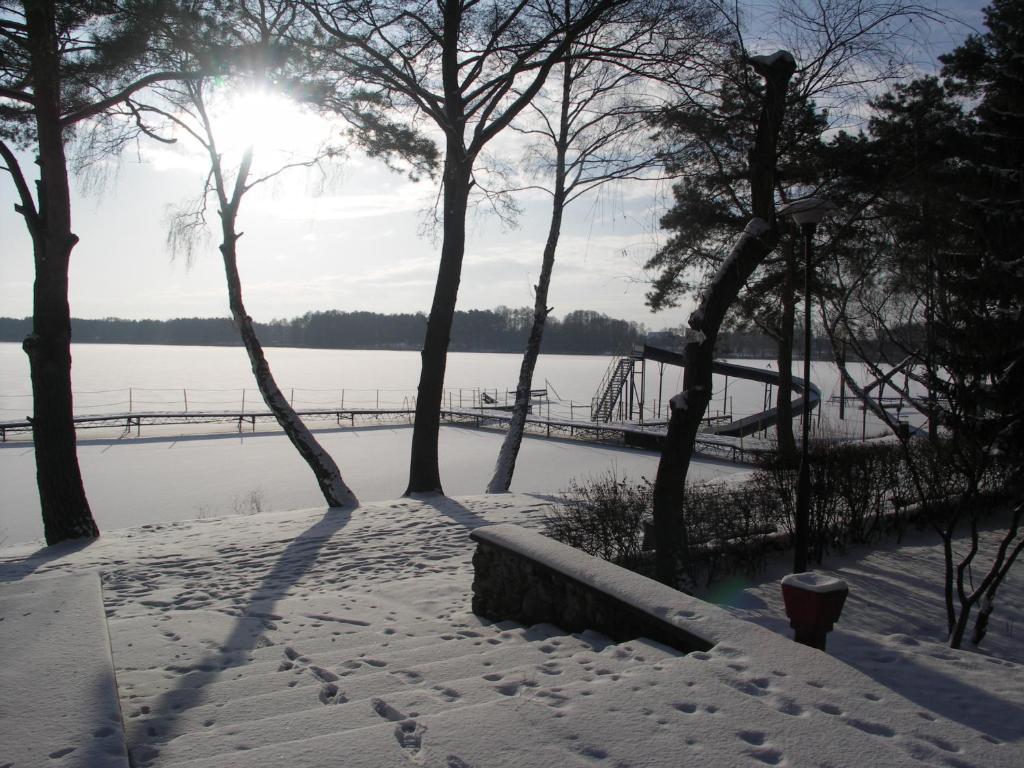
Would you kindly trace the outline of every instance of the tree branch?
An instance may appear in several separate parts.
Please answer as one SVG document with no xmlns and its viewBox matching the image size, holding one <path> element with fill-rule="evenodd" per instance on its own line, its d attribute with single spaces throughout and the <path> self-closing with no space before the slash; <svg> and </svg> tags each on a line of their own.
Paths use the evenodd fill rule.
<svg viewBox="0 0 1024 768">
<path fill-rule="evenodd" d="M 144 88 L 159 82 L 195 80 L 206 76 L 210 73 L 194 72 L 156 72 L 142 78 L 112 95 L 71 112 L 61 118 L 61 126 L 66 127 L 98 114 L 128 99 L 131 95 Z"/>
<path fill-rule="evenodd" d="M 28 185 L 15 155 L 7 143 L 0 139 L 0 154 L 6 164 L 6 169 L 11 175 L 21 201 L 20 205 L 15 205 L 15 210 L 24 216 L 33 232 L 38 224 L 38 213 Z"/>
</svg>

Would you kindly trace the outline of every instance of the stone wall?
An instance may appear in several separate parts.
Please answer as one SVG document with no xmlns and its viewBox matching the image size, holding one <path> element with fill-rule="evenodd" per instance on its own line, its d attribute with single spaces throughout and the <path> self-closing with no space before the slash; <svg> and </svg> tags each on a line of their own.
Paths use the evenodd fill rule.
<svg viewBox="0 0 1024 768">
<path fill-rule="evenodd" d="M 675 623 L 654 615 L 640 605 L 622 599 L 569 574 L 570 568 L 559 568 L 559 560 L 530 555 L 529 546 L 508 547 L 486 536 L 487 527 L 471 533 L 478 546 L 473 558 L 474 574 L 472 610 L 477 614 L 493 620 L 512 620 L 522 624 L 550 623 L 572 632 L 590 629 L 600 632 L 619 642 L 644 636 L 685 652 L 709 650 L 713 644 L 704 638 L 687 631 Z M 616 568 L 615 583 L 634 579 L 640 582 L 649 582 L 647 578 L 598 560 L 601 567 Z M 566 547 L 570 559 L 577 557 L 583 562 L 596 559 L 582 552 Z M 546 549 L 556 543 L 532 533 Z M 645 590 L 641 584 L 638 593 Z"/>
</svg>

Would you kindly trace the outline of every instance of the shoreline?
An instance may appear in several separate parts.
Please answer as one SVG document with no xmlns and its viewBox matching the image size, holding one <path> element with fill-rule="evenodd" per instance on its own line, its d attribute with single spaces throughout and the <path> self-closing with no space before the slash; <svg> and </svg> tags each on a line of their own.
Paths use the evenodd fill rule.
<svg viewBox="0 0 1024 768">
<path fill-rule="evenodd" d="M 239 433 L 232 431 L 203 435 L 169 434 L 136 438 L 108 435 L 80 441 L 79 456 L 88 498 L 101 531 L 172 520 L 201 519 L 251 511 L 296 509 L 324 506 L 313 475 L 282 432 Z M 654 476 L 659 454 L 620 446 L 526 436 L 521 450 L 511 490 L 554 495 L 567 488 L 571 479 L 599 475 L 609 471 L 636 478 Z M 405 489 L 412 430 L 406 425 L 381 425 L 367 429 L 334 429 L 317 431 L 318 439 L 337 461 L 343 476 L 363 504 L 400 498 Z M 444 425 L 440 433 L 441 470 L 445 493 L 450 496 L 482 494 L 491 474 L 504 432 Z M 32 446 L 27 442 L 0 444 L 0 485 L 6 489 L 5 509 L 12 510 L 0 523 L 8 544 L 39 539 L 42 535 Z M 712 479 L 748 471 L 744 466 L 702 459 L 693 463 L 693 479 Z"/>
</svg>

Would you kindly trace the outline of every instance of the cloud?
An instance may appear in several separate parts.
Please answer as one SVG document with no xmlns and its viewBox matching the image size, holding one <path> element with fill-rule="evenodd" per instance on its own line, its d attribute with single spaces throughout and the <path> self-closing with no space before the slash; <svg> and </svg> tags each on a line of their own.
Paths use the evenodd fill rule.
<svg viewBox="0 0 1024 768">
<path fill-rule="evenodd" d="M 184 171 L 201 176 L 206 174 L 209 169 L 209 159 L 198 151 L 191 147 L 187 150 L 176 146 L 158 145 L 154 143 L 145 143 L 139 146 L 139 159 L 157 172 L 178 171 Z"/>
<path fill-rule="evenodd" d="M 433 285 L 436 279 L 438 264 L 437 259 L 428 256 L 401 259 L 390 264 L 359 272 L 346 275 L 345 279 L 352 284 L 365 285 L 372 285 L 379 284 L 382 294 L 391 288 L 398 286 L 408 286 Z"/>
<path fill-rule="evenodd" d="M 350 193 L 314 196 L 304 195 L 292 195 L 285 199 L 258 201 L 253 207 L 261 214 L 286 220 L 347 221 L 414 213 L 433 202 L 434 196 L 426 187 L 409 183 L 384 192 Z"/>
</svg>

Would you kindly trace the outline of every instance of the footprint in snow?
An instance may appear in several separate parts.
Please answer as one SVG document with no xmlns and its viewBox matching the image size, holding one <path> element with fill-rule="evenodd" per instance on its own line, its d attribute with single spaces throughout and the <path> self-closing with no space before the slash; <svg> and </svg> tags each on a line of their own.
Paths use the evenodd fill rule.
<svg viewBox="0 0 1024 768">
<path fill-rule="evenodd" d="M 422 681 L 422 674 L 412 670 L 396 670 L 390 674 L 392 674 L 407 683 L 412 684 L 416 684 Z"/>
<path fill-rule="evenodd" d="M 844 720 L 847 724 L 864 732 L 873 735 L 885 737 L 891 737 L 895 736 L 895 731 L 891 728 L 883 724 L 851 718 Z"/>
<path fill-rule="evenodd" d="M 748 751 L 748 754 L 755 759 L 767 765 L 779 765 L 783 760 L 783 753 L 777 749 L 769 747 L 762 747 Z"/>
<path fill-rule="evenodd" d="M 507 696 L 515 696 L 520 688 L 520 684 L 516 682 L 509 682 L 496 686 L 497 693 Z"/>
<path fill-rule="evenodd" d="M 415 757 L 422 748 L 422 737 L 426 728 L 413 719 L 408 718 L 393 706 L 382 699 L 374 698 L 371 703 L 376 714 L 386 720 L 396 723 L 395 737 L 402 749 L 411 757 Z"/>
<path fill-rule="evenodd" d="M 401 748 L 406 751 L 411 756 L 416 756 L 422 748 L 422 739 L 426 728 L 414 720 L 405 720 L 397 724 L 395 730 L 395 736 Z"/>
<path fill-rule="evenodd" d="M 922 740 L 923 740 L 946 752 L 955 753 L 962 751 L 957 745 L 939 737 L 928 735 L 920 735 L 915 737 Z"/>
<path fill-rule="evenodd" d="M 775 708 L 781 713 L 798 717 L 804 715 L 804 709 L 794 700 L 787 696 L 776 696 Z"/>
<path fill-rule="evenodd" d="M 315 678 L 324 683 L 331 683 L 339 681 L 339 676 L 332 672 L 316 665 L 310 665 L 308 668 L 311 673 Z"/>
<path fill-rule="evenodd" d="M 321 687 L 318 698 L 322 704 L 327 705 L 340 704 L 348 701 L 344 694 L 340 692 L 337 685 L 330 683 L 323 683 Z"/>
<path fill-rule="evenodd" d="M 737 737 L 749 744 L 756 746 L 761 746 L 765 743 L 766 735 L 764 732 L 756 731 L 751 731 L 741 730 L 736 733 Z"/>
</svg>

